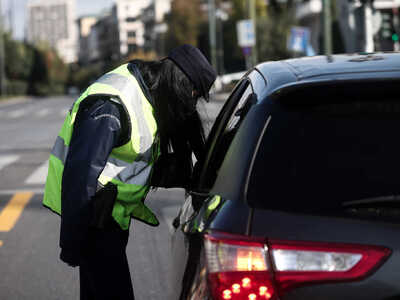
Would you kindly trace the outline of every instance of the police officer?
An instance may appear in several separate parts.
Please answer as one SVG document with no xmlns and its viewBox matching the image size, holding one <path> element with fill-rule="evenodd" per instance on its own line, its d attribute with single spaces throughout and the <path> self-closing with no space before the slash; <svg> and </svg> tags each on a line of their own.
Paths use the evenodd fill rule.
<svg viewBox="0 0 400 300">
<path fill-rule="evenodd" d="M 75 102 L 66 117 L 49 159 L 49 167 L 43 204 L 61 216 L 60 244 L 61 250 L 60 259 L 71 266 L 80 266 L 80 299 L 134 299 L 133 291 L 126 254 L 130 222 L 132 217 L 156 227 L 160 223 L 151 210 L 143 202 L 151 186 L 169 187 L 174 186 L 188 187 L 192 173 L 192 153 L 201 161 L 204 149 L 204 131 L 196 108 L 197 100 L 201 97 L 208 99 L 209 90 L 216 78 L 215 72 L 198 48 L 188 45 L 183 45 L 172 50 L 167 57 L 159 61 L 131 61 L 102 76 L 87 89 Z"/>
</svg>

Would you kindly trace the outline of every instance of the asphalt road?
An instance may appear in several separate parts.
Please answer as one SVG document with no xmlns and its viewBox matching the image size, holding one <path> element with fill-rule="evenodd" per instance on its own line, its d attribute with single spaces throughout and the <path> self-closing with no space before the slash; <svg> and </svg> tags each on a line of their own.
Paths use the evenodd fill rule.
<svg viewBox="0 0 400 300">
<path fill-rule="evenodd" d="M 47 162 L 48 156 L 66 113 L 74 101 L 74 97 L 57 97 L 44 99 L 33 99 L 23 98 L 11 101 L 0 102 L 0 255 L 0 299 L 15 300 L 79 299 L 79 282 L 78 269 L 71 268 L 60 262 L 58 242 L 59 236 L 59 217 L 42 207 L 41 203 L 45 179 L 47 174 Z M 169 290 L 168 282 L 169 262 L 169 241 L 171 228 L 171 222 L 178 212 L 178 208 L 184 199 L 184 191 L 180 189 L 166 190 L 160 189 L 155 192 L 151 192 L 146 202 L 158 214 L 161 224 L 156 228 L 134 221 L 130 229 L 130 239 L 127 250 L 135 293 L 136 300 L 161 300 Z M 222 105 L 225 96 L 217 95 L 218 100 L 214 100 L 200 108 L 208 130 Z"/>
</svg>

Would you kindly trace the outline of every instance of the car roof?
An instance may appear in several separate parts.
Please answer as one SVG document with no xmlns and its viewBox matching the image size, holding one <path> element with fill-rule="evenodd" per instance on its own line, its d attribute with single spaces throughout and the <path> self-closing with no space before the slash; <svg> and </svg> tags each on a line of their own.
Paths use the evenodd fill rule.
<svg viewBox="0 0 400 300">
<path fill-rule="evenodd" d="M 324 82 L 345 81 L 380 80 L 391 79 L 400 79 L 400 53 L 367 53 L 365 54 L 343 54 L 328 56 L 321 56 L 307 57 L 261 63 L 255 68 L 267 79 L 267 86 L 265 93 L 270 94 L 274 93 L 283 88 L 288 87 L 301 86 L 307 84 L 316 84 Z"/>
</svg>

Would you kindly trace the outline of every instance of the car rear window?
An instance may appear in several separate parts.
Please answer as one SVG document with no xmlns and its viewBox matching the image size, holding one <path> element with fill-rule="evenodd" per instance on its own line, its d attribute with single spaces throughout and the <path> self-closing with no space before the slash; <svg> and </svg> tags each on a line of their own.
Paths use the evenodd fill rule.
<svg viewBox="0 0 400 300">
<path fill-rule="evenodd" d="M 314 101 L 304 105 L 299 101 L 283 102 L 279 109 L 270 114 L 270 121 L 260 144 L 250 178 L 247 194 L 248 202 L 257 208 L 274 209 L 295 212 L 312 212 L 327 213 L 335 211 L 346 211 L 346 208 L 359 208 L 367 202 L 372 208 L 377 202 L 379 207 L 384 203 L 400 203 L 400 102 L 393 98 L 387 99 L 380 96 L 374 99 L 363 100 L 341 97 L 337 102 L 321 103 Z"/>
</svg>

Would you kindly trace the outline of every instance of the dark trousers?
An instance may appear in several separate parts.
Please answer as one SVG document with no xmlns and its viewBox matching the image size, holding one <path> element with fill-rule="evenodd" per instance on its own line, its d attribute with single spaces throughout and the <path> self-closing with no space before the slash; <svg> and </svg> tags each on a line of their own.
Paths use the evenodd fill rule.
<svg viewBox="0 0 400 300">
<path fill-rule="evenodd" d="M 89 239 L 89 245 L 80 268 L 80 300 L 134 300 L 132 283 L 126 253 L 126 248 L 129 234 L 128 230 L 122 230 L 116 222 L 112 221 L 105 229 L 91 229 Z"/>
</svg>

